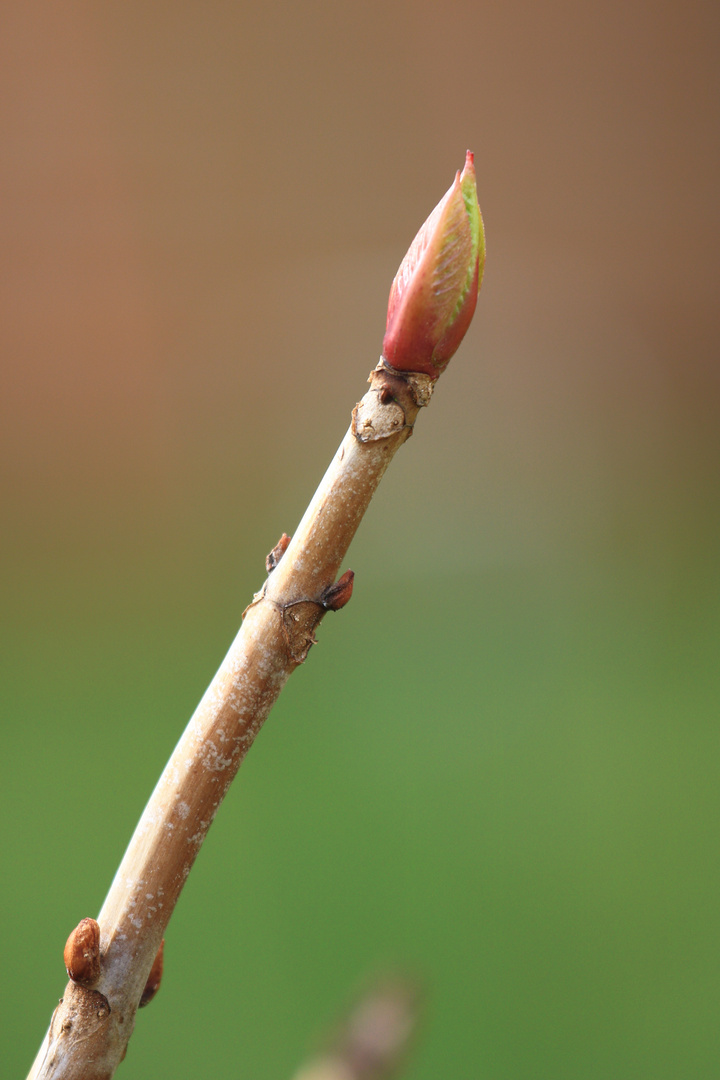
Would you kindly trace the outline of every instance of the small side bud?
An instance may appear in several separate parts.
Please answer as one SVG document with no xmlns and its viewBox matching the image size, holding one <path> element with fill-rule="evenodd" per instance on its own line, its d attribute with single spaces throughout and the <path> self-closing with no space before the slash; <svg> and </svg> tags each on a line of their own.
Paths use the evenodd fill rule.
<svg viewBox="0 0 720 1080">
<path fill-rule="evenodd" d="M 320 601 L 326 610 L 335 611 L 339 610 L 346 605 L 352 596 L 354 581 L 354 572 L 348 569 L 335 583 L 326 587 L 321 594 Z"/>
<path fill-rule="evenodd" d="M 91 988 L 98 982 L 100 975 L 100 930 L 99 925 L 93 918 L 83 918 L 67 939 L 64 951 L 64 961 L 68 976 L 74 982 L 86 988 Z"/>
<path fill-rule="evenodd" d="M 290 543 L 291 537 L 283 533 L 279 541 L 266 557 L 265 564 L 267 573 L 269 574 L 276 568 Z"/>
<path fill-rule="evenodd" d="M 164 948 L 165 938 L 161 943 L 155 958 L 147 981 L 139 1002 L 139 1007 L 143 1007 L 150 1003 L 158 991 L 162 979 L 164 958 Z"/>
</svg>

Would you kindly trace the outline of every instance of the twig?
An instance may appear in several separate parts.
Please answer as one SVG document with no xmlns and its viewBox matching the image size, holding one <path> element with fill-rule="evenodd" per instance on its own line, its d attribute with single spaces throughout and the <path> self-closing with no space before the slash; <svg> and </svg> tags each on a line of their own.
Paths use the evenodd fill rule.
<svg viewBox="0 0 720 1080">
<path fill-rule="evenodd" d="M 338 1028 L 328 1049 L 314 1058 L 295 1075 L 293 1080 L 386 1080 L 395 1075 L 402 1064 L 418 1024 L 420 1004 L 417 988 L 406 980 L 395 980 L 379 984 L 371 991 L 365 994 Z"/>
<path fill-rule="evenodd" d="M 223 797 L 289 675 L 304 659 L 315 640 L 314 633 L 325 612 L 343 605 L 352 587 L 348 574 L 334 586 L 340 566 L 368 504 L 395 452 L 411 434 L 419 408 L 428 402 L 433 383 L 427 376 L 398 373 L 382 362 L 370 375 L 371 388 L 353 412 L 352 424 L 291 541 L 247 610 L 240 630 L 169 761 L 142 816 L 98 918 L 100 929 L 100 974 L 90 987 L 70 980 L 27 1080 L 109 1080 L 124 1056 L 138 1006 L 174 906 Z"/>
<path fill-rule="evenodd" d="M 169 761 L 142 816 L 97 921 L 84 918 L 68 939 L 64 955 L 70 980 L 29 1075 L 29 1080 L 109 1080 L 125 1053 L 139 1005 L 148 1003 L 158 988 L 162 972 L 162 937 L 185 881 L 224 795 L 289 675 L 305 659 L 324 613 L 344 606 L 352 593 L 352 571 L 335 581 L 350 542 L 393 455 L 412 432 L 419 408 L 429 402 L 434 383 L 459 345 L 474 313 L 484 262 L 484 231 L 477 199 L 473 156 L 468 150 L 464 169 L 417 234 L 392 284 L 382 359 L 370 377 L 371 389 L 353 411 L 352 424 L 290 543 L 285 535 L 267 558 L 268 580 L 246 610 L 243 625 Z"/>
</svg>

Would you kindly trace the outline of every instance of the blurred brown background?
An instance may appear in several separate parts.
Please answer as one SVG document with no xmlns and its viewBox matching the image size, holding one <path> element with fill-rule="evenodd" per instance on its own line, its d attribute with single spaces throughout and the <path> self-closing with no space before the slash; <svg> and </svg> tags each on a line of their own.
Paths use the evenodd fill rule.
<svg viewBox="0 0 720 1080">
<path fill-rule="evenodd" d="M 35 546 L 45 532 L 76 550 L 78 538 L 102 529 L 104 543 L 126 529 L 130 503 L 147 498 L 169 525 L 212 498 L 209 489 L 237 482 L 239 457 L 261 455 L 268 471 L 247 470 L 252 495 L 299 481 L 304 455 L 286 455 L 291 437 L 263 438 L 270 413 L 278 437 L 301 408 L 300 425 L 312 448 L 329 438 L 297 397 L 308 379 L 332 411 L 346 403 L 351 380 L 379 351 L 388 281 L 413 232 L 472 146 L 491 256 L 474 342 L 483 362 L 458 362 L 441 407 L 467 409 L 450 433 L 454 450 L 497 455 L 493 481 L 527 484 L 540 520 L 531 544 L 564 545 L 567 485 L 581 504 L 577 517 L 596 538 L 630 545 L 644 566 L 670 524 L 692 545 L 701 542 L 698 489 L 716 471 L 717 445 L 718 16 L 712 4 L 541 5 L 397 4 L 210 5 L 8 5 L 3 18 L 2 285 L 2 457 L 14 535 Z M 589 497 L 587 472 L 608 501 L 600 507 Z M 635 530 L 616 531 L 629 502 Z M 496 511 L 483 528 L 497 530 Z"/>
<path fill-rule="evenodd" d="M 719 937 L 710 897 L 717 883 L 716 800 L 720 387 L 718 295 L 720 7 L 702 0 L 589 4 L 512 2 L 131 3 L 7 3 L 0 18 L 0 359 L 0 458 L 3 516 L 4 787 L 5 861 L 17 883 L 5 896 L 7 927 L 32 908 L 37 948 L 12 1001 L 12 1063 L 28 1067 L 63 979 L 50 960 L 80 916 L 95 914 L 149 788 L 261 579 L 263 554 L 298 521 L 380 353 L 388 286 L 411 238 L 473 148 L 489 256 L 475 323 L 370 513 L 351 555 L 360 597 L 331 631 L 339 641 L 355 616 L 368 637 L 348 648 L 345 679 L 361 678 L 379 652 L 377 619 L 402 655 L 412 621 L 438 687 L 455 680 L 432 725 L 468 721 L 448 741 L 448 769 L 432 799 L 452 799 L 459 733 L 491 731 L 493 685 L 508 714 L 468 758 L 493 775 L 464 774 L 468 795 L 436 842 L 470 833 L 460 861 L 476 869 L 464 924 L 452 893 L 436 902 L 467 944 L 479 982 L 443 966 L 443 937 L 422 932 L 402 950 L 438 983 L 439 1013 L 413 1075 L 599 1077 L 714 1075 L 717 977 L 704 965 Z M 578 956 L 597 917 L 580 902 L 577 941 L 563 942 L 556 896 L 533 906 L 539 885 L 518 854 L 515 886 L 480 847 L 496 828 L 497 855 L 525 833 L 562 773 L 561 754 L 575 794 L 556 812 L 567 821 L 596 821 L 574 850 L 579 866 L 607 841 L 603 822 L 636 820 L 613 788 L 596 797 L 597 820 L 584 801 L 599 758 L 612 777 L 629 754 L 623 793 L 646 791 L 641 828 L 592 872 L 638 914 L 627 938 L 601 938 L 577 983 L 556 956 Z M 277 954 L 246 1076 L 283 1075 L 357 973 L 375 960 L 371 925 L 345 967 L 291 955 L 305 921 Z M 568 717 L 555 746 L 538 745 L 519 774 L 512 754 L 547 730 L 542 723 L 506 747 L 503 732 L 530 714 L 509 696 L 531 669 L 547 691 L 547 723 Z M 198 1075 L 192 1048 L 217 1032 L 186 1038 L 179 1004 L 167 1013 L 168 1043 L 159 1052 L 148 1018 L 146 1058 L 132 1048 L 122 1076 L 140 1076 L 180 1045 L 172 1076 Z M 308 880 L 320 921 L 344 918 L 318 900 L 340 873 L 324 837 Z M 516 933 L 547 945 L 560 967 L 553 990 L 542 983 L 546 954 L 503 968 Z M 420 865 L 381 922 L 400 935 L 433 865 Z M 659 945 L 691 926 L 704 932 L 684 948 L 661 1003 L 647 1004 L 668 969 Z M 475 914 L 495 898 L 506 924 L 493 981 L 493 914 L 484 911 L 485 945 L 469 940 Z M 80 837 L 89 800 L 114 837 L 93 828 L 92 872 L 68 873 L 67 864 L 88 865 Z M 326 648 L 312 655 L 310 718 L 327 692 L 331 629 Z M 390 780 L 409 770 L 403 735 L 416 720 L 408 687 Z M 640 961 L 630 945 L 655 897 L 657 931 Z M 287 814 L 290 767 L 278 782 L 268 750 L 268 781 Z M 308 751 L 307 771 L 324 751 L 310 725 L 296 752 Z M 628 996 L 594 1026 L 620 983 Z M 339 767 L 331 747 L 314 785 Z M 385 872 L 370 866 L 368 882 L 348 885 L 358 896 Z M 264 817 L 268 795 L 257 778 L 257 815 Z M 678 893 L 656 898 L 675 868 Z M 556 849 L 557 863 L 576 881 L 567 851 Z M 375 791 L 381 833 L 391 812 Z M 691 1013 L 676 1024 L 681 985 Z M 641 853 L 646 842 L 661 861 L 651 869 Z M 253 812 L 237 805 L 227 815 L 247 823 Z M 424 832 L 408 802 L 406 827 Z M 207 1075 L 223 1066 L 197 1052 Z M 624 977 L 603 957 L 625 957 Z M 354 750 L 337 748 L 351 775 Z M 658 729 L 654 694 L 668 713 Z M 276 1040 L 277 1008 L 288 1042 Z M 605 744 L 607 717 L 619 740 Z"/>
</svg>

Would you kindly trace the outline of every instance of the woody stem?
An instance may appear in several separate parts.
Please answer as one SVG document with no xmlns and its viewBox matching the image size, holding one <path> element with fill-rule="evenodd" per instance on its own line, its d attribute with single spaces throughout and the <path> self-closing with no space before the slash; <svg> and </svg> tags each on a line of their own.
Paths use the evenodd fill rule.
<svg viewBox="0 0 720 1080">
<path fill-rule="evenodd" d="M 166 926 L 210 825 L 242 761 L 290 674 L 306 657 L 326 608 L 321 598 L 332 583 L 373 494 L 396 451 L 410 435 L 421 403 L 429 401 L 430 381 L 423 376 L 402 376 L 380 366 L 370 375 L 371 388 L 353 412 L 352 423 L 286 551 L 246 613 L 242 626 L 167 764 L 137 826 L 99 916 L 101 973 L 92 990 L 70 981 L 27 1080 L 109 1080 L 124 1055 L 134 1024 L 136 1011 Z"/>
</svg>

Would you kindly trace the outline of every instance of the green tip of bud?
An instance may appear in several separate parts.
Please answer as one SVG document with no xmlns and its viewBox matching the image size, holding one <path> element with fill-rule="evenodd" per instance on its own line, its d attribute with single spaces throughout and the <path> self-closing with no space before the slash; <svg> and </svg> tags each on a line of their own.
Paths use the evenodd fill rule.
<svg viewBox="0 0 720 1080">
<path fill-rule="evenodd" d="M 420 229 L 401 264 L 390 291 L 386 331 L 383 343 L 383 356 L 387 363 L 399 370 L 423 373 L 434 379 L 438 377 L 456 351 L 472 320 L 485 263 L 485 241 L 483 224 L 478 203 L 473 154 L 468 150 L 463 171 L 456 174 L 454 183 Z"/>
</svg>

